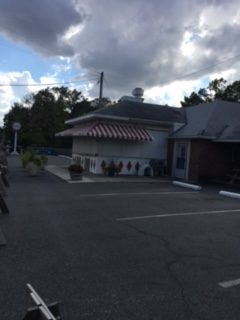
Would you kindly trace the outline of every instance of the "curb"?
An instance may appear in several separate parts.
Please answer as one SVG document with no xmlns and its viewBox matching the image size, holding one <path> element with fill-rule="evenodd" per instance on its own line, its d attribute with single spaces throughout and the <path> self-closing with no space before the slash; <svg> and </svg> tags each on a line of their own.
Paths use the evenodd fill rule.
<svg viewBox="0 0 240 320">
<path fill-rule="evenodd" d="M 222 190 L 220 192 L 219 190 L 219 195 L 221 195 L 237 199 L 240 199 L 240 195 L 239 193 L 235 193 Z"/>
<path fill-rule="evenodd" d="M 177 186 L 188 188 L 198 191 L 202 190 L 202 187 L 198 185 L 195 185 L 181 182 L 177 181 L 173 181 L 173 184 Z"/>
</svg>

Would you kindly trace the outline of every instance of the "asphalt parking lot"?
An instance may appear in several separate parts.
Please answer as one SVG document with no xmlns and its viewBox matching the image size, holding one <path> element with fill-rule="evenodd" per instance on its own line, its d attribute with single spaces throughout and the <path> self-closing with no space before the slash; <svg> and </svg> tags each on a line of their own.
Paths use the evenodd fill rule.
<svg viewBox="0 0 240 320">
<path fill-rule="evenodd" d="M 164 320 L 195 319 L 240 319 L 240 200 L 218 196 L 219 187 L 205 187 L 199 192 L 174 186 L 170 182 L 120 183 L 101 183 L 69 184 L 46 172 L 34 178 L 28 177 L 15 160 L 10 159 L 11 174 L 10 179 L 11 185 L 7 200 L 11 213 L 0 217 L 0 225 L 8 244 L 0 248 L 0 320 L 9 320 L 22 319 L 28 304 L 25 287 L 27 282 L 31 283 L 45 299 L 62 301 L 62 312 L 65 319 L 160 319 Z"/>
</svg>

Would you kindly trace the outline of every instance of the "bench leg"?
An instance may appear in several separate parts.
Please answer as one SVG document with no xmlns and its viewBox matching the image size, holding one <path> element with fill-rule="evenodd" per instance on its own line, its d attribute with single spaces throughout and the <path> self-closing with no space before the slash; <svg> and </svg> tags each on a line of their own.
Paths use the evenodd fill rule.
<svg viewBox="0 0 240 320">
<path fill-rule="evenodd" d="M 0 208 L 3 214 L 9 214 L 9 210 L 6 203 L 1 194 L 0 195 Z"/>
<path fill-rule="evenodd" d="M 2 174 L 1 177 L 3 182 L 6 187 L 9 187 L 9 183 L 6 175 L 4 174 Z"/>
</svg>

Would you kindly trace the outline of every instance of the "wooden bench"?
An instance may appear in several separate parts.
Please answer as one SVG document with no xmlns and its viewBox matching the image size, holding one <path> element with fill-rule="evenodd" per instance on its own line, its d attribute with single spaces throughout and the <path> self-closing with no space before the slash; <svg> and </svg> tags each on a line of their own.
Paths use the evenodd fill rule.
<svg viewBox="0 0 240 320">
<path fill-rule="evenodd" d="M 7 205 L 4 199 L 7 196 L 6 187 L 9 187 L 9 184 L 7 176 L 8 172 L 8 170 L 7 159 L 6 161 L 2 161 L 2 157 L 0 157 L 0 195 L 0 208 L 3 214 L 8 214 L 9 212 L 8 206 Z"/>
</svg>

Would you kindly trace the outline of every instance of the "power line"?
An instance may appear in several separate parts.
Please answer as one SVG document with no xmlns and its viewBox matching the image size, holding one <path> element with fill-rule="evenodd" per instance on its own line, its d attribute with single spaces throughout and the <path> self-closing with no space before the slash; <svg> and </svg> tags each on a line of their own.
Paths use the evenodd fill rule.
<svg viewBox="0 0 240 320">
<path fill-rule="evenodd" d="M 217 66 L 225 63 L 236 59 L 236 58 L 240 57 L 240 54 L 239 54 L 235 56 L 224 60 L 222 60 L 212 65 L 210 65 L 206 67 L 202 68 L 198 70 L 178 77 L 173 80 L 168 81 L 168 83 L 170 82 L 174 82 L 174 81 L 183 79 L 194 75 L 206 70 L 211 69 Z"/>
<path fill-rule="evenodd" d="M 101 72 L 95 71 L 88 71 L 88 74 L 91 74 L 96 76 L 96 75 L 100 76 L 101 74 Z"/>
<path fill-rule="evenodd" d="M 46 83 L 32 84 L 0 84 L 0 87 L 22 87 L 26 86 L 30 87 L 37 86 L 45 86 L 62 85 L 71 84 L 75 83 L 84 82 L 88 82 L 93 81 L 98 79 L 96 78 L 92 79 L 89 79 L 75 80 L 63 82 Z"/>
<path fill-rule="evenodd" d="M 63 85 L 76 83 L 85 82 L 96 81 L 96 80 L 101 83 L 102 72 L 100 73 L 96 71 L 94 72 L 99 75 L 100 75 L 100 81 L 99 78 L 88 79 L 74 80 L 63 82 L 46 83 L 30 84 L 0 84 L 0 87 L 25 87 L 23 86 L 32 87 L 44 86 Z M 165 84 L 193 76 L 203 71 L 208 70 L 225 63 L 236 59 L 240 57 L 240 54 L 237 55 L 227 59 L 222 60 L 216 63 L 200 69 L 184 75 L 175 78 L 175 79 L 165 82 Z M 103 83 L 103 79 L 102 77 L 102 81 Z"/>
</svg>

